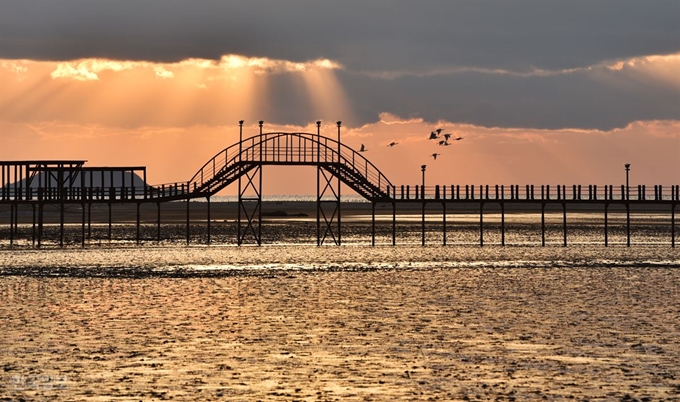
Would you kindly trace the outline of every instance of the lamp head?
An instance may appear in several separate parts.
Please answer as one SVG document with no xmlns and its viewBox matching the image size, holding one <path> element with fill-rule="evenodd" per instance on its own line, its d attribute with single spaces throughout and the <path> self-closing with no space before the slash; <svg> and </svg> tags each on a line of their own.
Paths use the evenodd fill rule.
<svg viewBox="0 0 680 402">
<path fill-rule="evenodd" d="M 243 125 L 244 124 L 244 120 L 240 120 L 239 123 L 239 125 Z"/>
<path fill-rule="evenodd" d="M 631 165 L 632 164 L 627 163 L 624 165 L 626 170 L 629 170 Z"/>
<path fill-rule="evenodd" d="M 426 165 L 422 165 L 421 168 L 421 169 L 424 173 L 426 170 Z"/>
</svg>

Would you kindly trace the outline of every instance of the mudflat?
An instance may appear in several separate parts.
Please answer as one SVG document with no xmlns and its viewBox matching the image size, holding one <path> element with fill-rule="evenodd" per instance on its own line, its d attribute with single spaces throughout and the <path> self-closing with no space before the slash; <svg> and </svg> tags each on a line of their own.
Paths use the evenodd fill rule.
<svg viewBox="0 0 680 402">
<path fill-rule="evenodd" d="M 566 268 L 372 268 L 370 263 L 361 267 L 318 270 L 248 270 L 221 276 L 160 277 L 151 275 L 121 278 L 102 276 L 70 277 L 11 275 L 0 278 L 2 336 L 0 340 L 0 396 L 8 400 L 328 400 L 552 400 L 564 398 L 597 399 L 679 400 L 680 392 L 680 312 L 677 307 L 680 270 L 648 267 Z M 246 248 L 244 257 L 258 249 Z"/>
</svg>

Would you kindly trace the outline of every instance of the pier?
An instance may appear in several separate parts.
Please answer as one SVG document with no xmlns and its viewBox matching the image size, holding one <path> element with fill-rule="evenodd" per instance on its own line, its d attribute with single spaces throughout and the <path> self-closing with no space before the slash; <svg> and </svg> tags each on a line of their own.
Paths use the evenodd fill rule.
<svg viewBox="0 0 680 402">
<path fill-rule="evenodd" d="M 342 244 L 342 218 L 341 185 L 345 185 L 371 203 L 371 244 L 375 245 L 376 231 L 376 204 L 386 204 L 392 207 L 392 244 L 396 245 L 396 230 L 400 204 L 420 207 L 422 218 L 422 245 L 426 244 L 426 212 L 430 213 L 433 205 L 441 207 L 443 245 L 447 244 L 447 215 L 464 205 L 475 204 L 479 213 L 479 245 L 484 246 L 484 224 L 485 208 L 500 209 L 501 245 L 505 245 L 505 214 L 523 204 L 541 213 L 541 245 L 546 245 L 546 209 L 562 211 L 562 244 L 568 246 L 568 211 L 588 207 L 603 211 L 603 245 L 609 246 L 609 208 L 615 205 L 626 210 L 626 245 L 631 246 L 631 207 L 653 208 L 668 215 L 671 232 L 669 243 L 674 248 L 676 243 L 675 212 L 680 199 L 680 186 L 640 185 L 632 188 L 627 185 L 466 185 L 456 184 L 426 185 L 424 165 L 422 183 L 396 186 L 372 163 L 360 153 L 341 142 L 341 122 L 337 122 L 337 137 L 321 136 L 321 122 L 317 122 L 317 133 L 263 132 L 263 122 L 259 121 L 259 133 L 244 138 L 243 121 L 239 121 L 239 141 L 216 154 L 187 181 L 152 185 L 147 184 L 145 166 L 104 167 L 88 166 L 85 160 L 52 160 L 0 161 L 0 205 L 9 205 L 9 219 L 0 225 L 8 225 L 10 246 L 14 243 L 19 223 L 19 208 L 29 208 L 32 213 L 31 226 L 31 243 L 40 248 L 44 237 L 44 208 L 52 205 L 60 210 L 58 246 L 64 247 L 64 210 L 69 205 L 79 205 L 82 211 L 81 224 L 81 242 L 84 247 L 91 228 L 91 211 L 94 204 L 108 205 L 108 238 L 112 236 L 111 227 L 115 219 L 112 213 L 112 204 L 131 204 L 136 206 L 136 240 L 140 243 L 140 206 L 153 203 L 157 209 L 157 237 L 160 241 L 162 205 L 169 202 L 186 202 L 186 243 L 190 244 L 190 204 L 191 199 L 204 198 L 207 202 L 207 243 L 211 242 L 210 199 L 229 185 L 238 186 L 237 244 L 262 244 L 262 167 L 271 165 L 312 166 L 317 169 L 316 224 L 317 245 Z"/>
</svg>

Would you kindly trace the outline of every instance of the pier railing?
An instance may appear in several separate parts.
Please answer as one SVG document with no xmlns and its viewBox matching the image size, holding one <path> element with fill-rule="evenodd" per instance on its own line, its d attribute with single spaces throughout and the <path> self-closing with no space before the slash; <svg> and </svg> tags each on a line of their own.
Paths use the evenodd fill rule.
<svg viewBox="0 0 680 402">
<path fill-rule="evenodd" d="M 397 200 L 468 200 L 472 201 L 487 200 L 522 201 L 665 201 L 680 201 L 680 185 L 667 186 L 657 185 L 648 186 L 642 185 L 627 188 L 623 185 L 525 185 L 433 185 L 429 186 L 415 185 L 392 186 L 389 192 L 390 197 Z"/>
<path fill-rule="evenodd" d="M 447 185 L 405 185 L 395 186 L 390 184 L 384 187 L 389 200 L 421 200 L 490 201 L 494 200 L 513 201 L 629 201 L 633 202 L 656 201 L 680 201 L 680 185 L 667 186 L 657 185 L 648 186 L 644 185 L 631 186 L 627 190 L 624 185 Z M 198 182 L 177 182 L 151 186 L 102 187 L 32 188 L 0 188 L 0 201 L 54 201 L 81 202 L 151 200 L 177 197 L 184 198 L 198 188 Z M 369 176 L 371 181 L 381 182 L 381 177 L 367 169 L 361 173 Z M 343 159 L 352 155 L 342 155 Z"/>
<path fill-rule="evenodd" d="M 52 202 L 73 202 L 122 201 L 149 200 L 161 198 L 183 197 L 190 193 L 188 182 L 183 183 L 169 183 L 156 186 L 78 187 L 51 187 L 35 188 L 31 187 L 25 188 L 6 188 L 0 189 L 0 201 L 27 202 L 37 201 Z"/>
</svg>

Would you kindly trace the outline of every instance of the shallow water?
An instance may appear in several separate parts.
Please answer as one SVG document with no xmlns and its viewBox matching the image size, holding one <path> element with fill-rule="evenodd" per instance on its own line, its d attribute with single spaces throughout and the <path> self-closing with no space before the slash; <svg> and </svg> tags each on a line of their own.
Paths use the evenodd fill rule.
<svg viewBox="0 0 680 402">
<path fill-rule="evenodd" d="M 440 233 L 429 231 L 428 245 L 422 248 L 417 225 L 400 234 L 398 246 L 368 246 L 366 225 L 349 225 L 342 247 L 309 245 L 315 233 L 301 226 L 298 233 L 289 226 L 269 224 L 271 243 L 263 247 L 250 246 L 183 244 L 180 224 L 178 240 L 146 241 L 139 248 L 132 242 L 109 242 L 99 239 L 81 249 L 76 241 L 63 250 L 53 246 L 38 250 L 25 246 L 0 249 L 0 368 L 0 397 L 11 400 L 310 400 L 517 399 L 521 400 L 649 398 L 653 400 L 680 399 L 680 311 L 677 304 L 680 287 L 680 253 L 669 245 L 663 225 L 641 224 L 634 239 L 655 245 L 598 245 L 599 228 L 586 222 L 567 247 L 561 247 L 561 226 L 550 227 L 548 247 L 540 247 L 540 232 L 528 222 L 515 222 L 516 243 L 505 247 L 491 244 L 477 246 L 479 227 L 463 222 L 449 235 L 459 243 L 441 247 Z M 391 227 L 381 228 L 382 243 L 390 243 Z M 498 232 L 490 231 L 488 240 L 498 239 Z M 193 234 L 198 242 L 201 230 L 198 226 Z"/>
</svg>

